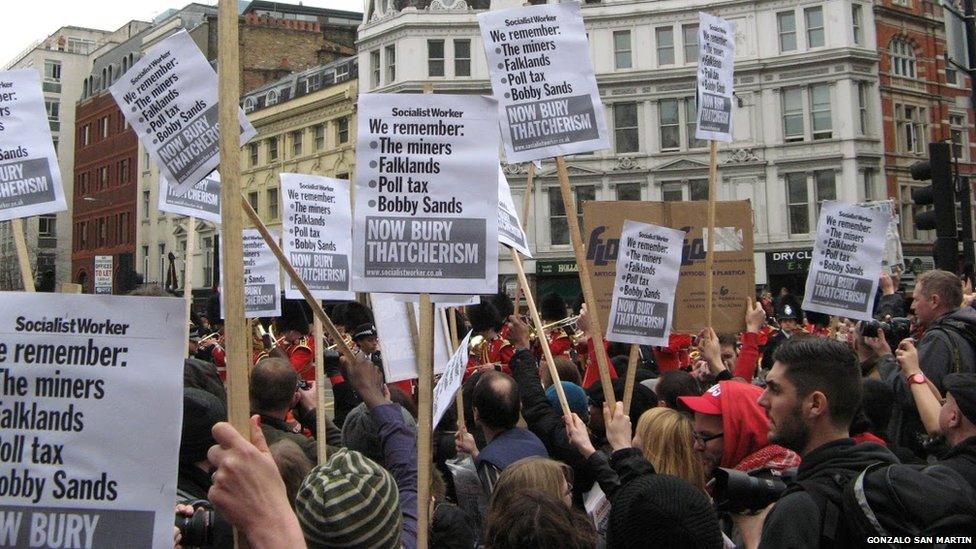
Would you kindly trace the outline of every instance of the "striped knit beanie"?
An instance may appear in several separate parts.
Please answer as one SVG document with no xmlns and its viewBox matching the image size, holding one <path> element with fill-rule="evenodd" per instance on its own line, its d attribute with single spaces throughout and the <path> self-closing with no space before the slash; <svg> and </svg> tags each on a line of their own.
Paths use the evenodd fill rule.
<svg viewBox="0 0 976 549">
<path fill-rule="evenodd" d="M 313 468 L 302 484 L 296 497 L 295 508 L 305 538 L 310 547 L 347 547 L 398 548 L 400 544 L 401 518 L 397 485 L 391 473 L 359 453 L 342 448 L 330 454 L 327 463 Z"/>
</svg>

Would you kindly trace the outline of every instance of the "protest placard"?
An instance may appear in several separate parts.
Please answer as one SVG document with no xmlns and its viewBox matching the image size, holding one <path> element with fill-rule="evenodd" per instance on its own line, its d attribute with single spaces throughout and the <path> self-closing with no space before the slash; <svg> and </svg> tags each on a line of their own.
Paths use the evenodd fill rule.
<svg viewBox="0 0 976 549">
<path fill-rule="evenodd" d="M 625 219 L 658 225 L 679 230 L 685 233 L 682 248 L 680 273 L 676 293 L 672 331 L 684 333 L 697 333 L 707 324 L 706 299 L 704 290 L 706 245 L 706 215 L 707 203 L 703 201 L 677 202 L 590 201 L 583 204 L 584 223 L 588 232 L 586 251 L 597 308 L 605 323 L 608 319 L 614 287 L 621 230 Z M 753 259 L 753 234 L 751 206 L 748 201 L 716 202 L 716 226 L 714 279 L 715 283 L 712 327 L 718 332 L 736 332 L 745 329 L 744 316 L 746 299 L 755 299 L 755 277 Z"/>
<path fill-rule="evenodd" d="M 181 196 L 218 166 L 219 161 L 218 80 L 213 68 L 185 30 L 180 30 L 147 50 L 143 56 L 109 89 L 126 119 L 133 128 L 142 143 L 159 167 L 161 175 L 168 179 L 174 195 Z M 241 146 L 256 135 L 256 131 L 238 107 Z"/>
<path fill-rule="evenodd" d="M 527 238 L 515 207 L 510 187 L 502 169 L 498 169 L 498 239 L 501 243 L 513 248 L 526 257 L 532 257 Z"/>
<path fill-rule="evenodd" d="M 415 344 L 408 321 L 410 317 L 416 324 L 419 317 L 419 303 L 401 301 L 393 294 L 371 293 L 370 298 L 382 356 L 385 378 L 387 383 L 418 378 L 417 359 Z M 443 323 L 434 321 L 434 374 L 442 373 L 450 357 L 449 333 Z M 437 313 L 436 318 L 440 318 L 440 311 L 450 305 L 435 305 Z M 406 313 L 408 305 L 415 313 L 411 316 Z M 419 323 L 414 328 L 413 333 L 419 333 Z"/>
<path fill-rule="evenodd" d="M 681 263 L 681 252 L 685 232 L 649 224 L 625 220 L 621 232 L 615 282 L 607 331 L 607 340 L 644 345 L 667 346 L 672 322 L 672 312 Z"/>
<path fill-rule="evenodd" d="M 359 97 L 355 220 L 353 230 L 353 291 L 473 294 L 497 292 L 497 196 L 498 167 L 497 116 L 494 101 L 486 97 L 467 95 L 364 94 Z"/>
<path fill-rule="evenodd" d="M 874 302 L 882 266 L 882 259 L 890 216 L 879 210 L 833 201 L 824 201 L 821 206 L 818 228 L 802 306 L 804 310 L 862 320 L 872 320 Z"/>
<path fill-rule="evenodd" d="M 886 232 L 885 241 L 885 246 L 882 258 L 882 270 L 889 275 L 896 274 L 900 274 L 904 269 L 904 258 L 899 229 L 899 224 L 898 217 L 895 212 L 893 199 L 872 201 L 858 203 L 859 206 L 878 210 L 890 218 Z"/>
<path fill-rule="evenodd" d="M 470 330 L 451 356 L 449 361 L 443 369 L 443 373 L 433 389 L 432 404 L 433 413 L 432 420 L 432 425 L 436 427 L 445 413 L 453 403 L 456 392 L 460 389 L 468 360 L 468 348 L 471 335 Z"/>
<path fill-rule="evenodd" d="M 278 262 L 274 254 L 257 229 L 245 229 L 242 236 L 243 244 L 243 255 L 244 277 L 243 283 L 245 314 L 245 318 L 272 317 L 281 316 L 281 304 L 280 271 Z M 221 291 L 220 296 L 222 313 L 224 304 L 223 300 L 225 292 Z M 227 286 L 221 271 L 222 288 Z M 279 240 L 278 235 L 272 230 L 274 240 Z"/>
<path fill-rule="evenodd" d="M 460 307 L 462 306 L 473 305 L 480 303 L 480 295 L 474 295 L 436 294 L 431 294 L 431 302 L 437 304 L 442 304 Z M 396 300 L 403 302 L 419 302 L 420 298 L 420 294 L 392 294 Z"/>
<path fill-rule="evenodd" d="M 282 173 L 280 177 L 283 208 L 283 249 L 291 264 L 316 298 L 322 300 L 355 300 L 355 293 L 349 290 L 349 259 L 351 251 L 351 213 L 349 181 L 305 174 Z M 290 299 L 303 299 L 302 295 L 294 281 L 288 280 L 285 285 L 285 296 Z"/>
<path fill-rule="evenodd" d="M 12 547 L 172 547 L 174 511 L 181 430 L 183 368 L 186 333 L 182 300 L 174 298 L 61 294 L 5 293 L 0 323 L 0 546 Z"/>
<path fill-rule="evenodd" d="M 698 99 L 697 122 L 695 133 L 695 138 L 729 142 L 733 140 L 732 130 L 733 80 L 735 45 L 735 24 L 700 11 L 698 36 L 699 50 L 699 59 L 697 77 L 697 95 Z"/>
<path fill-rule="evenodd" d="M 58 162 L 50 131 L 39 75 L 36 69 L 21 69 L 0 72 L 0 221 L 59 212 L 67 209 Z"/>
<path fill-rule="evenodd" d="M 109 255 L 95 255 L 94 260 L 93 278 L 94 280 L 94 294 L 112 294 L 113 286 L 113 256 Z"/>
<path fill-rule="evenodd" d="M 590 57 L 588 42 L 578 2 L 565 3 L 531 6 L 507 10 L 485 11 L 478 16 L 494 96 L 498 101 L 499 117 L 508 164 L 610 148 L 605 117 Z"/>
<path fill-rule="evenodd" d="M 205 220 L 218 225 L 221 223 L 220 212 L 220 198 L 221 192 L 219 172 L 213 171 L 182 194 L 178 195 L 176 190 L 162 174 L 159 179 L 159 188 L 158 211 L 166 212 Z"/>
</svg>

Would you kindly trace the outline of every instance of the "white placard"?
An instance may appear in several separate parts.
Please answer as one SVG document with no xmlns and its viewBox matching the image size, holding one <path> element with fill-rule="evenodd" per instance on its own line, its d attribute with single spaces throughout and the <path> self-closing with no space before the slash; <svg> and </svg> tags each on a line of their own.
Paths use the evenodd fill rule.
<svg viewBox="0 0 976 549">
<path fill-rule="evenodd" d="M 728 142 L 732 141 L 733 103 L 733 83 L 735 40 L 735 23 L 699 11 L 699 54 L 697 88 L 698 105 L 697 114 L 696 139 L 707 139 Z"/>
<path fill-rule="evenodd" d="M 530 6 L 510 10 L 486 11 L 478 15 L 494 97 L 498 100 L 499 118 L 508 164 L 610 148 L 603 107 L 590 57 L 588 41 L 578 2 L 567 3 Z"/>
<path fill-rule="evenodd" d="M 0 221 L 58 212 L 67 210 L 58 161 L 52 139 L 38 72 L 33 68 L 0 72 Z M 74 127 L 65 129 L 74 132 Z"/>
<path fill-rule="evenodd" d="M 0 318 L 0 378 L 4 398 L 0 399 L 0 500 L 0 543 L 5 547 L 153 547 L 157 549 L 173 547 L 173 522 L 182 417 L 183 358 L 186 341 L 185 302 L 178 298 L 6 292 Z"/>
<path fill-rule="evenodd" d="M 217 167 L 219 162 L 218 83 L 217 75 L 205 57 L 185 30 L 180 30 L 149 49 L 110 89 L 123 114 L 160 169 L 160 173 L 169 180 L 175 194 L 180 197 Z M 238 109 L 241 132 L 241 146 L 257 134 L 242 110 Z"/>
<path fill-rule="evenodd" d="M 94 260 L 93 278 L 94 284 L 94 294 L 112 294 L 113 286 L 113 256 L 109 255 L 95 255 Z"/>
<path fill-rule="evenodd" d="M 451 306 L 460 306 L 475 305 L 480 303 L 480 295 L 473 295 L 431 294 L 430 297 L 432 303 L 439 304 L 443 304 Z M 420 294 L 392 294 L 396 300 L 403 302 L 419 302 Z"/>
<path fill-rule="evenodd" d="M 509 185 L 502 169 L 499 167 L 498 196 L 498 241 L 515 249 L 525 257 L 532 258 L 527 239 L 514 203 Z"/>
<path fill-rule="evenodd" d="M 451 357 L 445 368 L 443 373 L 433 389 L 432 402 L 433 415 L 432 425 L 436 427 L 455 400 L 454 396 L 461 386 L 468 359 L 468 349 L 471 332 L 469 331 Z M 458 414 L 463 414 L 463 410 L 459 410 Z"/>
<path fill-rule="evenodd" d="M 353 230 L 353 291 L 467 294 L 488 294 L 497 292 L 497 177 L 498 163 L 497 118 L 494 100 L 474 95 L 366 94 L 359 96 L 355 222 Z"/>
<path fill-rule="evenodd" d="M 161 174 L 159 179 L 158 204 L 159 211 L 201 219 L 219 225 L 221 221 L 220 200 L 221 191 L 219 171 L 215 170 L 194 185 L 180 196 L 176 192 L 176 188 L 170 185 L 168 180 Z"/>
<path fill-rule="evenodd" d="M 281 315 L 281 302 L 280 267 L 276 257 L 257 229 L 244 229 L 242 235 L 244 278 L 244 302 L 245 318 L 276 317 Z M 224 306 L 224 291 L 220 291 L 221 315 L 226 318 Z M 221 287 L 226 289 L 221 262 Z M 270 231 L 274 239 L 280 243 L 279 235 L 274 231 Z"/>
<path fill-rule="evenodd" d="M 614 288 L 607 332 L 607 340 L 642 345 L 667 346 L 673 320 L 673 312 L 676 290 L 681 266 L 682 248 L 685 232 L 647 223 L 625 220 L 622 228 Z"/>
<path fill-rule="evenodd" d="M 350 277 L 351 233 L 352 220 L 349 181 L 305 174 L 281 173 L 280 177 L 283 208 L 283 250 L 289 261 L 313 295 L 320 300 L 355 300 L 355 293 L 349 290 Z M 285 296 L 289 299 L 305 299 L 293 281 L 289 278 L 285 283 Z"/>
<path fill-rule="evenodd" d="M 809 268 L 802 308 L 806 310 L 861 320 L 871 320 L 881 270 L 887 230 L 891 217 L 877 209 L 825 200 L 822 205 L 812 259 Z"/>
<path fill-rule="evenodd" d="M 386 382 L 390 383 L 410 379 L 418 379 L 418 374 L 413 337 L 407 320 L 408 316 L 407 307 L 413 307 L 416 333 L 419 337 L 419 304 L 399 300 L 395 294 L 371 293 L 370 301 L 377 330 Z M 448 327 L 441 319 L 444 310 L 448 305 L 434 305 L 434 373 L 438 374 L 442 372 L 450 356 L 450 341 Z"/>
<path fill-rule="evenodd" d="M 871 201 L 858 203 L 859 206 L 878 210 L 890 217 L 890 220 L 886 232 L 885 248 L 882 261 L 882 268 L 884 272 L 890 275 L 895 274 L 900 274 L 904 269 L 904 258 L 902 245 L 900 237 L 898 216 L 895 213 L 894 205 L 892 199 L 887 200 Z"/>
</svg>

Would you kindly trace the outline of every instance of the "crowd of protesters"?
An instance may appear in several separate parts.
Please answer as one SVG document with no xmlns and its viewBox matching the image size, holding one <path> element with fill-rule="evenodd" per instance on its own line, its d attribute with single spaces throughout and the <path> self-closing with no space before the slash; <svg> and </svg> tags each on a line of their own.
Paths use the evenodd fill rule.
<svg viewBox="0 0 976 549">
<path fill-rule="evenodd" d="M 966 544 L 976 535 L 976 319 L 971 288 L 952 273 L 935 270 L 919 275 L 910 294 L 900 292 L 898 279 L 882 275 L 874 322 L 857 322 L 810 313 L 788 292 L 743 304 L 746 330 L 736 335 L 705 329 L 695 336 L 673 335 L 667 348 L 642 347 L 631 357 L 629 346 L 589 344 L 590 313 L 582 303 L 572 312 L 556 294 L 541 299 L 542 315 L 553 329 L 537 335 L 505 296 L 483 297 L 481 304 L 459 309 L 459 332 L 476 334 L 462 390 L 464 410 L 450 409 L 433 431 L 431 501 L 418 501 L 416 402 L 411 383 L 385 384 L 371 310 L 355 302 L 329 307 L 330 316 L 357 351 L 353 364 L 328 349 L 324 364 L 336 405 L 326 429 L 327 460 L 316 466 L 316 397 L 307 312 L 292 302 L 266 338 L 256 325 L 254 364 L 250 371 L 251 429 L 241 434 L 227 423 L 218 313 L 199 320 L 186 370 L 177 514 L 189 517 L 213 505 L 212 547 L 231 547 L 235 527 L 252 547 L 417 547 L 418 532 L 425 529 L 430 547 L 486 548 L 683 547 L 852 547 L 874 542 L 924 541 Z M 549 345 L 571 414 L 564 415 L 540 346 Z M 607 352 L 615 404 L 606 403 L 595 355 Z M 635 380 L 628 408 L 624 409 L 625 376 L 632 367 Z M 418 505 L 428 505 L 429 524 L 418 524 Z"/>
</svg>

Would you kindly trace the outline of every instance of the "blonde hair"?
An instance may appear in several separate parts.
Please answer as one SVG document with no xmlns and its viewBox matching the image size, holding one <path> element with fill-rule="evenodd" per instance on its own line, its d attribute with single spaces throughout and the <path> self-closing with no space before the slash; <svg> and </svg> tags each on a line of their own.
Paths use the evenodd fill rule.
<svg viewBox="0 0 976 549">
<path fill-rule="evenodd" d="M 640 448 L 644 456 L 653 466 L 656 472 L 675 476 L 685 480 L 705 492 L 705 482 L 702 464 L 694 449 L 693 422 L 687 415 L 670 408 L 657 407 L 648 410 L 642 414 L 637 424 L 635 433 L 640 441 Z"/>
<path fill-rule="evenodd" d="M 565 464 L 551 459 L 539 457 L 530 457 L 519 460 L 505 469 L 500 476 L 494 487 L 491 498 L 490 507 L 498 505 L 505 505 L 510 497 L 521 489 L 533 489 L 541 491 L 561 501 L 565 494 L 563 487 L 564 480 L 568 485 L 571 477 L 571 469 Z"/>
</svg>

